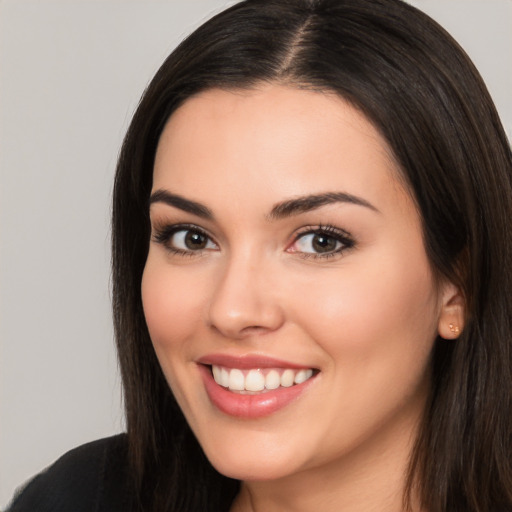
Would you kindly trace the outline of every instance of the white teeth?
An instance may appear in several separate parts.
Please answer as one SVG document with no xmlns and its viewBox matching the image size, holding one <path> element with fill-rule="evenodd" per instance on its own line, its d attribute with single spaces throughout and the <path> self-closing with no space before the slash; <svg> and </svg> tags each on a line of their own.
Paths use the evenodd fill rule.
<svg viewBox="0 0 512 512">
<path fill-rule="evenodd" d="M 245 382 L 244 376 L 242 371 L 237 369 L 232 369 L 229 374 L 229 390 L 235 390 L 240 391 L 245 389 Z"/>
<path fill-rule="evenodd" d="M 313 369 L 306 369 L 294 370 L 289 368 L 284 370 L 276 369 L 254 369 L 242 371 L 241 369 L 230 369 L 212 364 L 212 371 L 213 377 L 216 383 L 223 387 L 228 388 L 232 391 L 241 391 L 258 392 L 266 390 L 273 390 L 281 387 L 290 387 L 296 384 L 301 384 L 313 376 Z"/>
<path fill-rule="evenodd" d="M 262 391 L 265 387 L 265 378 L 261 372 L 257 370 L 250 370 L 246 377 L 245 382 L 245 390 L 250 391 Z"/>
<path fill-rule="evenodd" d="M 224 368 L 222 368 L 221 371 L 220 377 L 220 381 L 217 381 L 220 385 L 227 388 L 228 386 L 229 388 L 229 372 Z"/>
<path fill-rule="evenodd" d="M 270 390 L 277 389 L 280 385 L 280 377 L 279 373 L 275 370 L 271 370 L 267 375 L 265 379 L 265 388 Z"/>
<path fill-rule="evenodd" d="M 286 387 L 290 387 L 293 385 L 295 376 L 295 372 L 294 371 L 290 369 L 286 369 L 281 376 L 281 386 Z"/>
<path fill-rule="evenodd" d="M 311 369 L 306 369 L 308 370 L 303 369 L 305 370 L 300 370 L 295 376 L 294 382 L 295 384 L 299 384 L 306 381 L 307 380 L 312 376 L 313 372 Z"/>
<path fill-rule="evenodd" d="M 212 371 L 214 379 L 217 383 L 221 383 L 222 381 L 221 375 L 222 371 L 222 370 L 220 367 L 216 366 L 212 366 Z"/>
</svg>

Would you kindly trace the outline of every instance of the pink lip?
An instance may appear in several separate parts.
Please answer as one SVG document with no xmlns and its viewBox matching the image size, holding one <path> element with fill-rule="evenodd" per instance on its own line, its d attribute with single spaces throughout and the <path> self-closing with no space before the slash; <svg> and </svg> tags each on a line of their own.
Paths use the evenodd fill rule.
<svg viewBox="0 0 512 512">
<path fill-rule="evenodd" d="M 308 366 L 300 365 L 277 359 L 270 357 L 259 355 L 251 355 L 235 356 L 224 354 L 212 354 L 200 358 L 197 362 L 204 365 L 214 365 L 223 366 L 229 368 L 247 369 L 260 368 L 285 368 L 296 369 L 309 368 Z"/>
<path fill-rule="evenodd" d="M 302 383 L 287 388 L 283 387 L 262 393 L 254 394 L 243 394 L 232 392 L 216 383 L 211 372 L 209 365 L 213 364 L 230 368 L 246 369 L 251 368 L 290 368 L 299 369 L 305 367 L 290 364 L 270 358 L 263 358 L 251 356 L 241 358 L 219 355 L 200 359 L 198 366 L 208 396 L 212 404 L 225 414 L 235 417 L 249 419 L 255 419 L 267 416 L 289 405 L 301 396 L 309 387 L 315 379 L 315 376 Z"/>
</svg>

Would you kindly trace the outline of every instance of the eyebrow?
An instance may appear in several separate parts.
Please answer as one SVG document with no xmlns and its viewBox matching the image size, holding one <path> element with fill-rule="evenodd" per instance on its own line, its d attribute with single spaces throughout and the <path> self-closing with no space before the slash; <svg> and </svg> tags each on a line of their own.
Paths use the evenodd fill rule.
<svg viewBox="0 0 512 512">
<path fill-rule="evenodd" d="M 276 220 L 314 210 L 323 206 L 336 203 L 347 203 L 365 207 L 380 214 L 378 209 L 369 202 L 357 196 L 342 192 L 330 192 L 326 193 L 303 196 L 284 201 L 274 205 L 268 217 L 271 220 Z M 200 203 L 169 192 L 165 190 L 160 189 L 151 194 L 150 204 L 161 203 L 171 206 L 205 219 L 211 220 L 215 219 L 213 213 L 208 207 Z"/>
<path fill-rule="evenodd" d="M 303 196 L 276 204 L 272 209 L 269 216 L 270 219 L 275 220 L 290 216 L 296 215 L 317 209 L 323 206 L 336 203 L 347 203 L 365 207 L 380 214 L 378 209 L 366 200 L 348 193 L 340 192 L 330 192 L 326 193 Z"/>
<path fill-rule="evenodd" d="M 151 194 L 150 201 L 150 205 L 156 203 L 163 203 L 208 220 L 213 220 L 214 216 L 211 210 L 202 204 L 185 198 L 176 194 L 160 189 Z"/>
</svg>

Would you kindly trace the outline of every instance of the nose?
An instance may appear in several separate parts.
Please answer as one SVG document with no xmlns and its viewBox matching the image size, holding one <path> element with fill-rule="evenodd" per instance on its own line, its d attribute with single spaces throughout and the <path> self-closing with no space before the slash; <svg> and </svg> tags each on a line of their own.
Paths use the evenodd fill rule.
<svg viewBox="0 0 512 512">
<path fill-rule="evenodd" d="M 233 258 L 227 262 L 219 276 L 209 304 L 208 319 L 210 327 L 226 337 L 234 339 L 242 339 L 249 336 L 267 333 L 277 330 L 284 321 L 284 314 L 277 297 L 278 293 L 275 276 L 272 271 L 261 262 L 257 262 L 249 256 L 247 257 Z"/>
</svg>

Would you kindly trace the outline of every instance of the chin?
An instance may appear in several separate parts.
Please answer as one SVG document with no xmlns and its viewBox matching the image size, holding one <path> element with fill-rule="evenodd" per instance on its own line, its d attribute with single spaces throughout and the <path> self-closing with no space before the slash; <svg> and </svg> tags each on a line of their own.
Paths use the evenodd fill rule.
<svg viewBox="0 0 512 512">
<path fill-rule="evenodd" d="M 210 461 L 217 471 L 227 477 L 243 481 L 262 481 L 277 480 L 285 477 L 289 475 L 293 472 L 288 464 L 277 464 L 274 462 L 269 462 L 267 457 L 264 457 L 268 460 L 248 461 L 237 460 L 223 461 Z"/>
<path fill-rule="evenodd" d="M 264 440 L 248 439 L 244 442 L 239 436 L 237 442 L 231 442 L 233 437 L 226 437 L 226 442 L 217 443 L 207 443 L 202 447 L 210 462 L 218 472 L 230 478 L 246 481 L 263 481 L 280 479 L 298 471 L 302 468 L 303 462 L 296 448 L 284 447 L 281 442 L 270 445 L 268 438 Z"/>
</svg>

